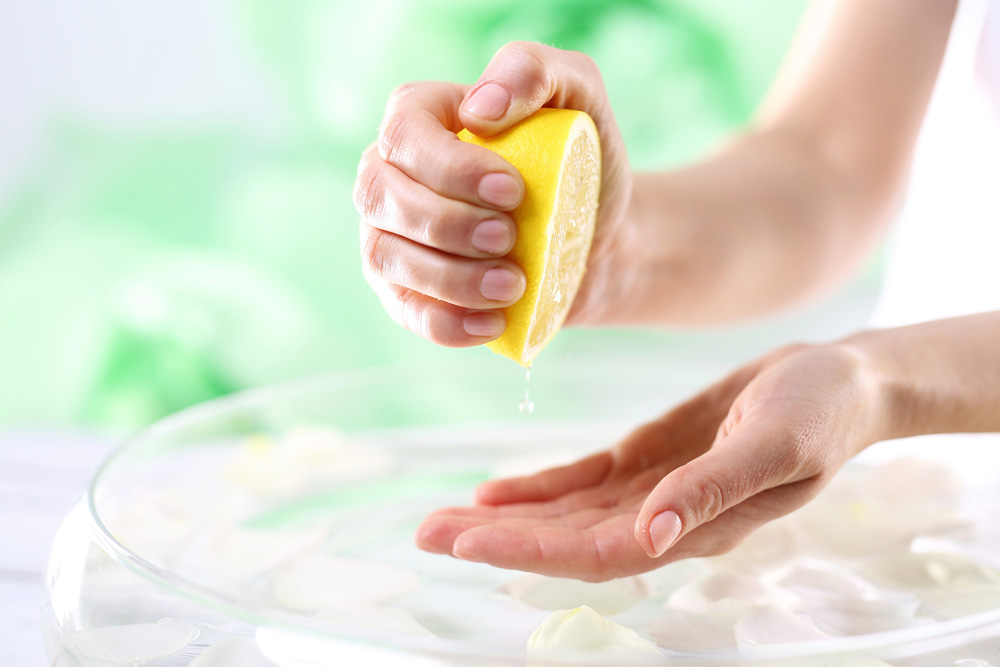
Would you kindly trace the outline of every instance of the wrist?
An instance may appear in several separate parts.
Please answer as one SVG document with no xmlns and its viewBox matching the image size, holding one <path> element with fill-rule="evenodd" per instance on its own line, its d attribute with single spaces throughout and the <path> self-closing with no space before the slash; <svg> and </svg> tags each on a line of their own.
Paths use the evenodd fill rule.
<svg viewBox="0 0 1000 667">
<path fill-rule="evenodd" d="M 684 172 L 636 173 L 633 190 L 617 249 L 619 260 L 615 265 L 622 268 L 622 317 L 626 323 L 674 326 L 713 325 L 733 319 L 720 289 L 720 278 L 729 262 L 736 258 L 726 256 L 729 251 L 728 236 L 719 222 L 708 215 L 686 186 Z"/>
<path fill-rule="evenodd" d="M 695 226 L 683 210 L 683 198 L 672 188 L 669 174 L 642 173 L 633 175 L 627 203 L 620 212 L 600 219 L 588 262 L 587 273 L 568 322 L 574 325 L 680 325 L 698 324 L 698 312 L 703 309 L 704 281 L 698 274 L 699 254 L 704 260 L 704 251 L 696 247 L 700 241 L 694 237 Z"/>
<path fill-rule="evenodd" d="M 1000 430 L 1000 412 L 995 407 L 1000 404 L 1000 349 L 996 344 L 1000 331 L 1000 312 L 995 312 L 923 323 L 899 328 L 866 331 L 846 338 L 838 344 L 851 351 L 861 368 L 878 413 L 876 439 L 882 440 L 937 433 L 987 432 Z"/>
<path fill-rule="evenodd" d="M 899 379 L 891 361 L 884 354 L 883 331 L 865 331 L 849 336 L 833 345 L 850 359 L 856 386 L 860 396 L 860 403 L 866 406 L 866 416 L 861 443 L 857 451 L 877 442 L 903 437 L 908 430 L 904 420 L 908 411 L 900 408 L 907 403 L 905 384 Z"/>
</svg>

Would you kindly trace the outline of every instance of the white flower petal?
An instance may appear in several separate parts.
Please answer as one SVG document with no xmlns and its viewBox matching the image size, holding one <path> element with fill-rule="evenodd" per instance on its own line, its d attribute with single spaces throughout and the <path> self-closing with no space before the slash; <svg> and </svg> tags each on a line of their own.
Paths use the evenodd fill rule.
<svg viewBox="0 0 1000 667">
<path fill-rule="evenodd" d="M 736 648 L 733 628 L 735 619 L 731 616 L 705 613 L 698 613 L 675 609 L 665 608 L 657 618 L 650 632 L 650 636 L 660 647 L 679 652 L 714 652 L 722 650 L 731 650 Z"/>
<path fill-rule="evenodd" d="M 833 636 L 822 631 L 811 621 L 787 609 L 772 605 L 764 605 L 751 609 L 741 616 L 734 627 L 734 634 L 739 651 L 748 654 L 760 653 L 755 647 L 793 644 L 803 642 L 829 639 Z"/>
<path fill-rule="evenodd" d="M 207 527 L 181 554 L 175 566 L 178 571 L 195 574 L 199 578 L 210 577 L 214 580 L 228 580 L 261 574 L 286 561 L 318 547 L 326 535 L 326 530 L 323 526 L 302 530 L 255 530 L 229 524 L 214 524 Z"/>
<path fill-rule="evenodd" d="M 273 591 L 274 598 L 289 609 L 300 610 L 333 607 L 348 604 L 372 605 L 401 597 L 417 589 L 421 583 L 419 577 L 413 570 L 393 564 L 352 559 L 316 556 L 294 560 L 280 567 L 276 573 Z"/>
<path fill-rule="evenodd" d="M 800 550 L 797 534 L 792 523 L 786 520 L 778 520 L 766 524 L 752 533 L 730 552 L 706 559 L 706 562 L 714 566 L 728 567 L 745 571 L 761 572 L 779 567 L 791 560 Z"/>
<path fill-rule="evenodd" d="M 651 571 L 642 574 L 643 581 L 650 587 L 649 597 L 666 596 L 681 587 L 714 570 L 707 565 L 711 559 L 694 558 L 680 560 Z"/>
<path fill-rule="evenodd" d="M 409 667 L 447 667 L 448 663 L 441 658 L 407 653 L 404 647 L 386 643 L 380 645 L 354 642 L 331 635 L 322 635 L 274 626 L 265 625 L 257 628 L 255 635 L 261 651 L 279 665 L 290 667 L 392 666 L 405 664 Z"/>
<path fill-rule="evenodd" d="M 173 654 L 187 646 L 198 634 L 196 628 L 189 622 L 172 619 L 162 619 L 157 622 L 103 627 L 69 633 L 61 638 L 62 647 L 81 663 L 100 662 L 115 664 L 135 664 Z"/>
<path fill-rule="evenodd" d="M 803 599 L 803 606 L 800 613 L 816 622 L 822 629 L 836 635 L 855 636 L 893 630 L 928 623 L 930 619 L 923 619 L 915 616 L 917 601 L 908 602 L 850 597 L 835 598 L 831 597 L 816 598 L 806 595 Z"/>
<path fill-rule="evenodd" d="M 958 589 L 993 585 L 1000 583 L 1000 572 L 959 554 L 936 552 L 919 552 L 905 551 L 893 554 L 863 568 L 862 573 L 874 582 L 895 588 L 916 591 L 942 589 L 954 590 Z"/>
<path fill-rule="evenodd" d="M 896 504 L 906 503 L 911 506 L 918 505 L 932 510 L 936 513 L 953 512 L 959 508 L 964 484 L 959 474 L 949 466 L 928 460 L 909 457 L 902 457 L 872 469 L 871 482 L 868 492 L 887 503 Z"/>
<path fill-rule="evenodd" d="M 250 436 L 222 473 L 225 480 L 231 484 L 243 487 L 266 499 L 300 494 L 309 490 L 347 481 L 356 481 L 387 472 L 393 468 L 393 459 L 386 451 L 369 443 L 353 440 L 339 431 L 328 427 L 306 425 L 293 428 L 276 441 L 264 436 Z"/>
<path fill-rule="evenodd" d="M 792 566 L 784 577 L 778 581 L 778 585 L 801 595 L 824 595 L 836 597 L 853 597 L 861 599 L 875 599 L 879 597 L 876 587 L 870 582 L 849 569 L 833 562 L 803 559 Z"/>
<path fill-rule="evenodd" d="M 526 574 L 496 589 L 495 594 L 508 597 L 538 609 L 552 611 L 577 607 L 585 605 L 602 615 L 613 615 L 627 610 L 649 595 L 649 587 L 641 577 L 630 577 L 598 583 L 591 583 L 571 579 L 548 577 L 535 574 Z"/>
<path fill-rule="evenodd" d="M 771 604 L 791 609 L 797 608 L 800 603 L 799 597 L 790 591 L 764 583 L 760 577 L 726 569 L 708 573 L 673 591 L 666 600 L 666 607 L 696 612 L 730 615 L 738 615 L 753 607 L 765 604 Z"/>
<path fill-rule="evenodd" d="M 921 603 L 920 612 L 935 619 L 952 619 L 1000 609 L 1000 584 L 989 584 L 965 588 L 953 588 L 937 590 L 926 590 L 918 593 Z"/>
<path fill-rule="evenodd" d="M 845 558 L 858 558 L 890 552 L 908 545 L 914 536 L 913 530 L 899 521 L 900 513 L 879 503 L 873 503 L 863 493 L 852 499 L 834 502 L 819 498 L 792 515 L 796 527 L 811 544 L 813 551 L 824 557 Z"/>
<path fill-rule="evenodd" d="M 541 626 L 532 633 L 527 644 L 528 654 L 542 657 L 547 654 L 566 654 L 578 652 L 590 655 L 606 653 L 633 653 L 639 655 L 662 657 L 662 654 L 655 644 L 641 637 L 635 631 L 605 619 L 587 606 L 582 606 L 575 609 L 558 611 L 550 615 Z"/>
<path fill-rule="evenodd" d="M 376 607 L 360 605 L 355 605 L 349 608 L 325 608 L 316 613 L 315 618 L 343 625 L 373 629 L 383 632 L 433 638 L 435 634 L 423 626 L 408 612 L 401 609 L 389 607 Z"/>
<path fill-rule="evenodd" d="M 191 663 L 190 667 L 279 667 L 276 663 L 266 657 L 260 650 L 255 640 L 247 637 L 232 637 L 213 644 Z"/>
</svg>

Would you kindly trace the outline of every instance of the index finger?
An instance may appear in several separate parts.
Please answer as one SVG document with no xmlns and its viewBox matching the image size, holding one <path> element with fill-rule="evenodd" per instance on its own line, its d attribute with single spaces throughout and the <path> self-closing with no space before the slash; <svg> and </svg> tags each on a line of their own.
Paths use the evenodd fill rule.
<svg viewBox="0 0 1000 667">
<path fill-rule="evenodd" d="M 549 576 L 577 578 L 586 581 L 604 581 L 653 569 L 658 563 L 648 557 L 631 536 L 637 513 L 630 512 L 613 516 L 586 529 L 558 525 L 486 524 L 468 529 L 455 538 L 452 552 L 456 557 L 470 561 L 487 563 L 496 567 L 529 571 Z"/>
<path fill-rule="evenodd" d="M 391 95 L 379 133 L 377 144 L 380 157 L 400 170 L 412 179 L 445 197 L 499 210 L 512 210 L 520 203 L 524 192 L 524 183 L 518 171 L 500 156 L 485 148 L 461 141 L 455 134 L 463 128 L 457 112 L 468 86 L 438 82 L 426 82 L 401 86 Z"/>
</svg>

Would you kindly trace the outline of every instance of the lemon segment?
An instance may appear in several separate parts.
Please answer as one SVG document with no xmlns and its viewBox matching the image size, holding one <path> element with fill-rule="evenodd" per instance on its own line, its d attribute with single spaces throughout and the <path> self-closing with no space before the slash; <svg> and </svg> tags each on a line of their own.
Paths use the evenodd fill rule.
<svg viewBox="0 0 1000 667">
<path fill-rule="evenodd" d="M 520 172 L 526 185 L 523 202 L 511 214 L 518 230 L 515 245 L 507 256 L 523 268 L 527 281 L 525 293 L 519 301 L 504 309 L 508 326 L 501 337 L 486 345 L 493 351 L 528 366 L 559 330 L 569 311 L 585 272 L 596 219 L 600 186 L 601 160 L 599 137 L 592 119 L 585 112 L 557 109 L 542 109 L 520 123 L 493 137 L 480 138 L 463 129 L 458 135 L 461 140 L 488 148 L 504 158 Z"/>
</svg>

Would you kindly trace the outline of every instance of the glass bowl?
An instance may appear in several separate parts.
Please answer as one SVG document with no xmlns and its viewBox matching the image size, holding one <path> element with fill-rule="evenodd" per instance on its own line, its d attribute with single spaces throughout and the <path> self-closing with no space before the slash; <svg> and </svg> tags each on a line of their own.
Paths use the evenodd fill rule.
<svg viewBox="0 0 1000 667">
<path fill-rule="evenodd" d="M 529 381 L 512 363 L 472 364 L 452 367 L 371 369 L 236 395 L 186 410 L 137 434 L 101 464 L 83 501 L 67 516 L 56 537 L 48 569 L 44 635 L 52 665 L 217 666 L 383 664 L 449 665 L 644 664 L 878 665 L 952 664 L 926 661 L 928 655 L 981 658 L 976 652 L 1000 638 L 1000 579 L 994 582 L 999 442 L 992 436 L 929 442 L 881 443 L 867 452 L 810 506 L 769 525 L 729 555 L 681 562 L 629 580 L 597 585 L 544 578 L 421 552 L 412 543 L 420 519 L 438 507 L 469 504 L 473 487 L 487 478 L 538 470 L 609 446 L 639 424 L 658 415 L 719 376 L 722 369 L 674 363 L 668 370 L 640 359 L 595 366 L 567 364 L 537 367 Z M 660 647 L 660 654 L 563 651 L 526 652 L 528 637 L 556 611 L 586 604 Z M 878 631 L 833 632 L 827 617 L 823 636 L 804 641 L 781 641 L 802 617 L 807 590 L 840 575 L 867 586 L 837 618 L 874 618 L 890 604 L 893 623 L 873 622 Z M 731 619 L 777 610 L 777 641 L 760 641 L 762 633 L 734 642 Z M 924 566 L 920 576 L 965 577 L 957 589 L 909 591 L 892 581 L 895 572 Z M 749 573 L 766 583 L 767 594 L 713 596 L 706 581 L 731 581 Z M 772 592 L 796 594 L 797 604 Z"/>
</svg>

